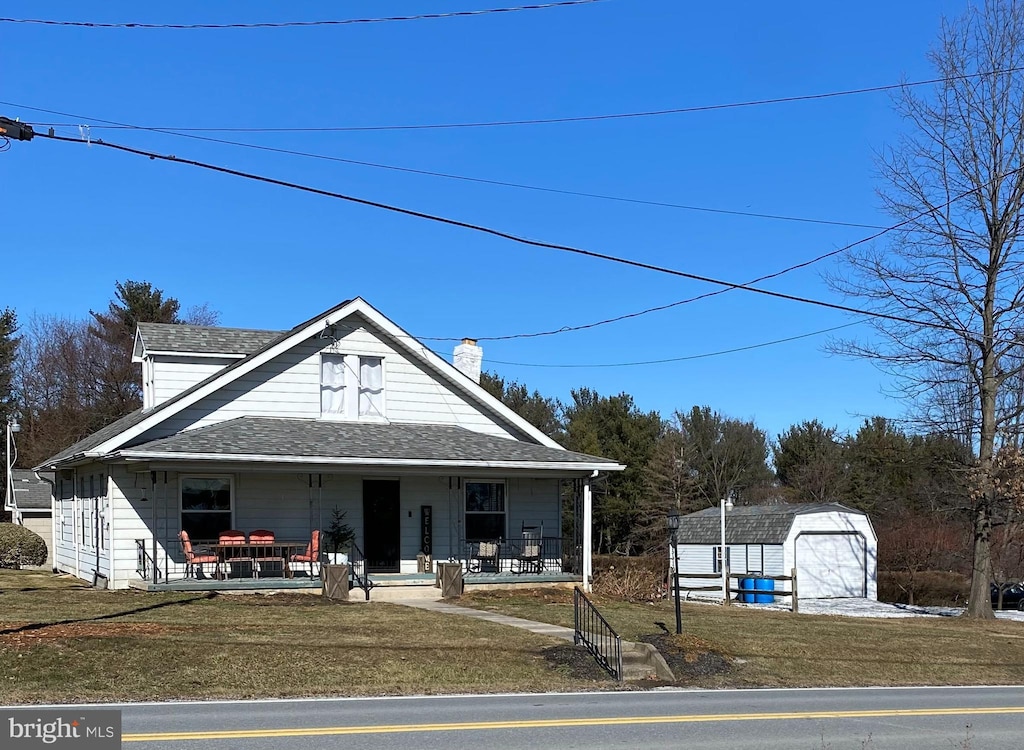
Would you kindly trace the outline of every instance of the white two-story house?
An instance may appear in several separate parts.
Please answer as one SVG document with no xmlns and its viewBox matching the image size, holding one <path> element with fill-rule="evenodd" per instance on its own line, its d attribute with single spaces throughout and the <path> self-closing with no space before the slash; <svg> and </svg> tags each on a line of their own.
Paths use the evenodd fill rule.
<svg viewBox="0 0 1024 750">
<path fill-rule="evenodd" d="M 180 581 L 188 572 L 179 532 L 198 542 L 216 540 L 224 530 L 271 530 L 278 540 L 307 541 L 340 510 L 356 534 L 355 546 L 369 574 L 416 573 L 418 559 L 464 561 L 472 571 L 474 544 L 496 542 L 503 551 L 491 569 L 496 573 L 556 573 L 590 584 L 591 481 L 600 473 L 625 468 L 612 460 L 568 451 L 492 397 L 478 384 L 482 351 L 469 340 L 457 347 L 453 367 L 360 298 L 356 297 L 284 332 L 140 323 L 133 352 L 143 371 L 143 408 L 58 453 L 38 468 L 55 471 L 54 567 L 113 588 Z M 517 541 L 524 529 L 543 529 L 543 564 L 515 570 Z M 573 514 L 573 533 L 563 540 L 563 514 Z"/>
</svg>

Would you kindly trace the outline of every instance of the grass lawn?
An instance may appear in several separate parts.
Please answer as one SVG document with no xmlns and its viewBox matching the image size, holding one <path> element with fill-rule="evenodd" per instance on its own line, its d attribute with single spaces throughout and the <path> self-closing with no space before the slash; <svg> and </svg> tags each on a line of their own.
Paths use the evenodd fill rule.
<svg viewBox="0 0 1024 750">
<path fill-rule="evenodd" d="M 885 686 L 922 685 L 1024 684 L 1024 623 L 1008 621 L 971 621 L 959 618 L 874 619 L 808 615 L 707 604 L 685 604 L 683 610 L 684 647 L 695 640 L 735 660 L 730 672 L 701 678 L 690 684 L 708 687 Z M 530 595 L 494 591 L 477 593 L 462 598 L 465 605 L 571 627 L 573 623 L 571 592 L 555 591 Z M 670 600 L 654 605 L 598 600 L 594 601 L 613 627 L 627 640 L 637 640 L 643 635 L 661 632 L 654 622 L 663 621 L 674 633 L 674 609 Z"/>
<path fill-rule="evenodd" d="M 605 689 L 615 684 L 586 673 L 578 657 L 566 653 L 564 642 L 495 624 L 382 603 L 338 604 L 310 594 L 224 595 L 94 590 L 71 578 L 36 572 L 0 570 L 0 704 L 219 698 L 365 695 Z M 975 622 L 955 618 L 863 619 L 792 614 L 748 608 L 687 604 L 683 614 L 686 637 L 673 645 L 697 658 L 701 649 L 711 649 L 733 659 L 726 673 L 692 672 L 681 684 L 705 687 L 963 684 L 1024 684 L 1024 623 L 1003 621 Z M 571 591 L 539 590 L 532 592 L 483 592 L 464 597 L 461 604 L 572 627 Z M 660 632 L 656 620 L 674 626 L 671 602 L 649 605 L 597 600 L 601 611 L 626 640 Z"/>
<path fill-rule="evenodd" d="M 588 689 L 609 684 L 577 679 L 551 666 L 542 652 L 559 641 L 503 626 L 382 603 L 335 603 L 310 594 L 222 595 L 93 590 L 70 578 L 27 571 L 0 570 L 0 704 L 252 697 L 412 694 Z"/>
</svg>

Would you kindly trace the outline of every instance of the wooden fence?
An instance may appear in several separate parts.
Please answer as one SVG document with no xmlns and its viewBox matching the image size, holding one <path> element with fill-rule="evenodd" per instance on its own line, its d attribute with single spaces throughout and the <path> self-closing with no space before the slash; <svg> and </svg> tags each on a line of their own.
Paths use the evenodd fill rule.
<svg viewBox="0 0 1024 750">
<path fill-rule="evenodd" d="M 794 613 L 798 612 L 798 600 L 797 573 L 794 567 L 789 576 L 781 575 L 777 576 L 747 573 L 738 573 L 726 572 L 727 576 L 730 580 L 730 585 L 728 590 L 730 594 L 762 594 L 776 596 L 791 596 L 791 608 Z M 680 585 L 680 579 L 722 579 L 721 573 L 675 573 L 676 587 L 681 591 L 694 592 L 722 592 L 722 587 L 721 583 L 714 585 L 692 586 Z M 789 590 L 781 589 L 747 589 L 732 586 L 731 579 L 756 578 L 775 581 L 787 581 L 792 582 Z M 728 604 L 732 599 L 726 598 L 724 603 Z"/>
</svg>

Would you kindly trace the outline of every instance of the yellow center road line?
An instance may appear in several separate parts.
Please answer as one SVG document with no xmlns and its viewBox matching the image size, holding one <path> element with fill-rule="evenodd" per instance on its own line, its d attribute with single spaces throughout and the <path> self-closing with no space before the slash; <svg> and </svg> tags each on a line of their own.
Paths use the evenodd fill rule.
<svg viewBox="0 0 1024 750">
<path fill-rule="evenodd" d="M 1000 707 L 899 709 L 764 713 L 578 718 L 482 722 L 468 722 L 299 728 L 125 734 L 122 738 L 122 742 L 142 742 L 314 736 L 406 733 L 419 732 L 491 730 L 661 724 L 811 719 L 875 718 L 1001 714 L 1024 714 L 1024 706 Z"/>
</svg>

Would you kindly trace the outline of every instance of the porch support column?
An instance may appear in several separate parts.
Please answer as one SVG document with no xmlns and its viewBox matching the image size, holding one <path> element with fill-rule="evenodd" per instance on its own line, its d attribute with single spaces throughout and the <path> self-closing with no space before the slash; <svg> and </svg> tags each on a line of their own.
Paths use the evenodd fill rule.
<svg viewBox="0 0 1024 750">
<path fill-rule="evenodd" d="M 583 529 L 582 554 L 583 590 L 588 593 L 592 591 L 592 572 L 593 560 L 592 543 L 593 507 L 591 485 L 591 479 L 596 476 L 598 472 L 594 471 L 592 476 L 583 480 Z"/>
</svg>

